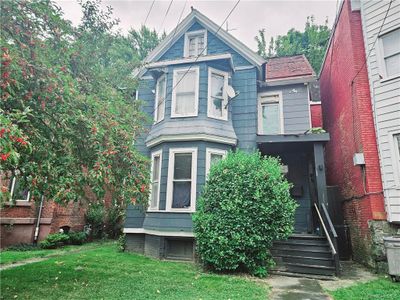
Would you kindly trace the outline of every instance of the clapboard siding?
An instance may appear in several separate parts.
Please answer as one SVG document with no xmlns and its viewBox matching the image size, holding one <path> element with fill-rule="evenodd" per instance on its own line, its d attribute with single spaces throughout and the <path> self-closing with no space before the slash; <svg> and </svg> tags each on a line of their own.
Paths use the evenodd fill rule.
<svg viewBox="0 0 400 300">
<path fill-rule="evenodd" d="M 399 209 L 400 201 L 400 172 L 395 161 L 395 151 L 394 147 L 393 134 L 400 132 L 400 77 L 389 80 L 382 79 L 379 75 L 383 74 L 379 61 L 380 60 L 379 41 L 375 43 L 379 31 L 382 25 L 382 32 L 382 34 L 394 29 L 400 28 L 400 1 L 393 1 L 390 9 L 384 24 L 382 24 L 390 1 L 361 1 L 361 11 L 365 49 L 367 54 L 371 51 L 367 63 L 372 103 L 374 111 L 375 128 L 376 128 L 379 153 L 383 185 L 384 186 L 385 202 L 389 221 L 396 222 L 400 222 L 400 213 Z"/>
</svg>

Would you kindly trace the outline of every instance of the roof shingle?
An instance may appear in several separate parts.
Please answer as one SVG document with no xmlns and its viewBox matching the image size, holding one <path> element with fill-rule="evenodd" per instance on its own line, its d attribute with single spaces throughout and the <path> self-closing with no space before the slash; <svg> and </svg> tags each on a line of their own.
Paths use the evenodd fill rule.
<svg viewBox="0 0 400 300">
<path fill-rule="evenodd" d="M 304 55 L 296 55 L 294 56 L 277 57 L 268 59 L 266 66 L 266 80 L 275 80 L 280 79 L 293 78 L 307 76 L 314 76 L 315 72 L 307 59 Z"/>
</svg>

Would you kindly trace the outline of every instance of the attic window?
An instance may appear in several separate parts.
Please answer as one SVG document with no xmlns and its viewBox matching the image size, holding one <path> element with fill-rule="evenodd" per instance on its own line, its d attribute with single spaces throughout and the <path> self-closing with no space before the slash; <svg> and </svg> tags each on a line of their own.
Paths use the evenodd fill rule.
<svg viewBox="0 0 400 300">
<path fill-rule="evenodd" d="M 201 55 L 206 55 L 207 49 L 205 49 L 205 48 L 207 44 L 207 34 L 206 30 L 199 30 L 197 31 L 187 32 L 185 35 L 185 39 L 184 56 L 187 57 L 193 57 Z"/>
</svg>

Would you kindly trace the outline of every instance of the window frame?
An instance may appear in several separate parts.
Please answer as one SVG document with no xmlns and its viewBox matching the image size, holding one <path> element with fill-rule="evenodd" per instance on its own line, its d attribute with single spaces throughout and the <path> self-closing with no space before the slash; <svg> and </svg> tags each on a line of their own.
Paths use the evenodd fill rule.
<svg viewBox="0 0 400 300">
<path fill-rule="evenodd" d="M 391 29 L 387 31 L 381 33 L 378 38 L 377 57 L 377 59 L 379 74 L 381 78 L 380 80 L 383 82 L 396 78 L 400 77 L 400 72 L 396 74 L 388 76 L 387 71 L 385 60 L 384 50 L 383 39 L 384 36 L 398 30 L 399 31 L 400 31 L 400 27 L 396 27 L 398 28 Z M 400 51 L 399 54 L 394 54 L 396 55 L 400 55 Z"/>
<path fill-rule="evenodd" d="M 207 55 L 207 30 L 203 29 L 200 30 L 185 32 L 184 53 L 184 57 L 194 57 L 201 56 L 198 54 L 194 56 L 189 56 L 189 44 L 190 38 L 195 37 L 202 35 L 203 35 L 204 45 L 204 51 L 200 54 L 203 55 Z"/>
<path fill-rule="evenodd" d="M 228 106 L 227 108 L 228 98 L 226 90 L 228 85 L 228 83 L 229 73 L 224 71 L 219 70 L 211 67 L 208 67 L 208 81 L 207 112 L 207 117 L 215 119 L 223 120 L 227 121 L 228 119 Z M 223 99 L 223 103 L 222 117 L 215 116 L 211 114 L 212 97 L 211 96 L 211 88 L 212 74 L 214 74 L 225 77 L 224 78 L 224 82 Z"/>
<path fill-rule="evenodd" d="M 278 102 L 279 104 L 279 115 L 280 121 L 279 119 L 280 130 L 281 131 L 276 134 L 284 134 L 284 124 L 283 103 L 283 96 L 282 91 L 278 90 L 280 91 L 271 91 L 258 93 L 258 125 L 258 129 L 257 131 L 259 135 L 268 135 L 263 132 L 262 119 L 262 97 L 265 96 L 269 96 L 278 95 L 280 100 L 276 101 L 267 101 L 270 103 L 274 103 Z"/>
<path fill-rule="evenodd" d="M 196 67 L 178 68 L 174 69 L 173 72 L 173 88 L 171 106 L 171 118 L 179 118 L 192 117 L 196 117 L 198 116 L 199 96 L 199 68 L 197 65 Z M 194 113 L 185 115 L 175 113 L 176 97 L 177 88 L 177 84 L 178 78 L 177 80 L 178 73 L 183 72 L 187 72 L 189 69 L 196 72 L 195 87 L 195 101 L 194 106 L 195 104 L 195 109 Z"/>
<path fill-rule="evenodd" d="M 161 180 L 162 160 L 162 149 L 152 152 L 151 157 L 151 177 L 150 188 L 149 203 L 148 210 L 151 211 L 158 211 L 159 209 L 160 198 Z M 153 194 L 153 183 L 154 165 L 154 161 L 155 157 L 159 157 L 160 162 L 159 165 L 158 187 L 158 193 L 157 198 L 156 207 L 151 207 L 151 202 Z"/>
<path fill-rule="evenodd" d="M 222 155 L 223 159 L 225 158 L 227 154 L 227 150 L 224 150 L 216 148 L 208 148 L 207 146 L 206 151 L 206 167 L 205 171 L 206 177 L 207 179 L 211 166 L 211 155 L 213 154 Z"/>
<path fill-rule="evenodd" d="M 170 148 L 169 151 L 168 177 L 167 184 L 167 192 L 166 207 L 166 211 L 173 212 L 195 212 L 196 208 L 196 198 L 197 176 L 197 169 L 198 147 L 193 147 L 191 148 Z M 172 208 L 173 199 L 173 182 L 174 178 L 175 158 L 175 154 L 186 154 L 191 152 L 192 156 L 191 184 L 190 207 L 188 208 Z"/>
<path fill-rule="evenodd" d="M 166 96 L 167 78 L 166 74 L 163 74 L 157 79 L 156 84 L 155 102 L 154 113 L 154 124 L 161 122 L 165 117 L 165 108 Z M 163 78 L 164 80 L 164 93 L 163 97 L 164 99 L 162 105 L 158 106 L 159 88 L 159 83 Z M 157 121 L 157 115 L 159 111 L 159 109 L 162 109 L 162 116 L 159 121 L 158 119 Z"/>
<path fill-rule="evenodd" d="M 15 185 L 17 177 L 17 176 L 14 175 L 12 178 L 11 182 L 10 197 L 10 202 L 13 202 L 14 193 Z M 28 191 L 26 199 L 15 199 L 15 202 L 29 202 L 30 200 L 30 191 Z"/>
<path fill-rule="evenodd" d="M 400 131 L 398 130 L 396 131 L 388 132 L 388 136 L 390 137 L 390 148 L 391 156 L 394 160 L 393 165 L 393 171 L 395 184 L 398 189 L 400 189 L 400 174 L 397 173 L 396 170 L 400 170 L 400 156 L 399 143 L 395 137 L 396 135 L 400 135 Z"/>
</svg>

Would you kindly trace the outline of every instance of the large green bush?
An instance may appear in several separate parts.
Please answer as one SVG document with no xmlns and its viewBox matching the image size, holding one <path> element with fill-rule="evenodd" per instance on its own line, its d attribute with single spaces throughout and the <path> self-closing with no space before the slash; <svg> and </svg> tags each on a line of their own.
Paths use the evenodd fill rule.
<svg viewBox="0 0 400 300">
<path fill-rule="evenodd" d="M 44 240 L 39 243 L 39 246 L 44 249 L 54 249 L 62 246 L 69 243 L 69 237 L 67 234 L 61 233 L 55 233 L 53 234 L 49 234 Z"/>
<path fill-rule="evenodd" d="M 281 173 L 281 165 L 279 159 L 271 157 L 263 157 L 258 153 L 249 154 L 239 151 L 231 153 L 223 160 L 211 167 L 210 173 L 201 197 L 198 202 L 197 211 L 193 216 L 194 228 L 200 260 L 209 268 L 219 271 L 244 271 L 260 277 L 265 276 L 272 263 L 270 251 L 273 241 L 286 238 L 293 231 L 294 215 L 297 204 L 290 196 L 290 184 Z"/>
</svg>

